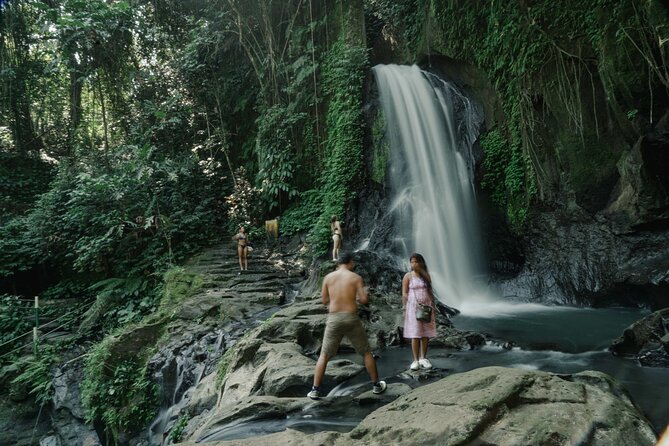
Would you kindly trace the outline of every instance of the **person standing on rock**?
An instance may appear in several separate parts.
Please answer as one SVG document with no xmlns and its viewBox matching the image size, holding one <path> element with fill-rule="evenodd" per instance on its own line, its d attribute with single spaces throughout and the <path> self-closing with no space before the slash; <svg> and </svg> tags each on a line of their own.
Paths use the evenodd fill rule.
<svg viewBox="0 0 669 446">
<path fill-rule="evenodd" d="M 237 249 L 239 261 L 240 271 L 239 275 L 243 271 L 248 270 L 248 257 L 249 241 L 247 233 L 245 232 L 245 228 L 243 225 L 239 227 L 239 232 L 234 236 L 232 238 L 233 241 L 237 241 Z"/>
<path fill-rule="evenodd" d="M 337 262 L 339 255 L 339 251 L 341 246 L 342 240 L 342 230 L 341 225 L 336 215 L 331 215 L 331 228 L 333 243 L 332 260 Z"/>
<path fill-rule="evenodd" d="M 364 285 L 362 277 L 352 271 L 354 264 L 352 255 L 348 253 L 343 253 L 339 256 L 337 270 L 326 275 L 323 281 L 321 296 L 323 304 L 328 307 L 328 316 L 320 354 L 315 369 L 312 389 L 307 396 L 312 399 L 320 399 L 320 386 L 327 367 L 328 361 L 336 354 L 342 338 L 346 336 L 359 354 L 363 355 L 364 363 L 373 385 L 372 390 L 375 395 L 385 392 L 387 386 L 385 382 L 379 380 L 376 362 L 372 354 L 364 328 L 358 314 L 357 300 L 362 304 L 368 304 L 368 296 L 367 289 Z"/>
<path fill-rule="evenodd" d="M 402 283 L 402 297 L 404 313 L 404 324 L 403 337 L 411 340 L 413 359 L 409 369 L 416 371 L 420 368 L 430 369 L 432 365 L 427 358 L 428 340 L 436 336 L 436 324 L 431 280 L 425 260 L 421 254 L 413 253 L 410 257 L 411 271 L 405 274 Z M 426 322 L 417 319 L 416 314 L 419 304 L 428 306 L 432 308 L 430 320 Z"/>
</svg>

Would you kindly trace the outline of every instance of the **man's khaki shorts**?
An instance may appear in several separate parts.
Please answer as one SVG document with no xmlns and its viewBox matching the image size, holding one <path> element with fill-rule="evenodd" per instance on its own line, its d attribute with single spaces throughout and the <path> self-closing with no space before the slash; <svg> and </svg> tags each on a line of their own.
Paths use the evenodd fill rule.
<svg viewBox="0 0 669 446">
<path fill-rule="evenodd" d="M 321 355 L 326 355 L 331 358 L 336 355 L 338 348 L 343 337 L 346 336 L 359 354 L 363 355 L 371 350 L 368 341 L 367 335 L 360 319 L 357 314 L 349 313 L 330 313 L 328 317 L 322 343 Z"/>
</svg>

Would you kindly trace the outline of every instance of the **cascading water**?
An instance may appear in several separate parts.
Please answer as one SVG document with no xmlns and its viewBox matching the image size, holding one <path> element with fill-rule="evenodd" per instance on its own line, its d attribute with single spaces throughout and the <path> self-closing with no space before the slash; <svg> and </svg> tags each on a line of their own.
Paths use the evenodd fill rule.
<svg viewBox="0 0 669 446">
<path fill-rule="evenodd" d="M 415 66 L 377 65 L 373 69 L 386 122 L 387 133 L 392 153 L 390 176 L 393 188 L 391 212 L 395 213 L 400 247 L 406 257 L 412 250 L 423 254 L 432 274 L 434 288 L 441 300 L 459 308 L 467 300 L 485 300 L 486 290 L 474 185 L 474 158 L 471 147 L 478 136 L 478 126 L 482 119 L 480 110 L 455 86 Z"/>
</svg>

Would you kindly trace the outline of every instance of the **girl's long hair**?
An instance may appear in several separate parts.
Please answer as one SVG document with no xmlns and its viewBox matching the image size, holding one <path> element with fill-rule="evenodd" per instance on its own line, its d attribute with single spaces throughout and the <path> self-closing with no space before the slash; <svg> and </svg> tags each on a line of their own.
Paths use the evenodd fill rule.
<svg viewBox="0 0 669 446">
<path fill-rule="evenodd" d="M 432 285 L 430 280 L 427 274 L 428 270 L 424 257 L 420 254 L 415 252 L 410 255 L 409 260 L 415 259 L 419 263 L 421 267 L 419 273 L 418 273 L 426 285 L 427 288 L 430 295 L 432 296 Z"/>
</svg>

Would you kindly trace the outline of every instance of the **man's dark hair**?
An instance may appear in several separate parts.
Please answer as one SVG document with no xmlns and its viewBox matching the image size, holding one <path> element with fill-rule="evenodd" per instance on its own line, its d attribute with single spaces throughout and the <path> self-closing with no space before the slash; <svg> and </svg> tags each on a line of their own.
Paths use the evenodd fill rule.
<svg viewBox="0 0 669 446">
<path fill-rule="evenodd" d="M 339 256 L 339 257 L 337 261 L 337 264 L 341 265 L 342 264 L 347 264 L 353 261 L 354 261 L 354 255 L 351 253 L 347 252 L 341 253 L 340 251 Z"/>
</svg>

